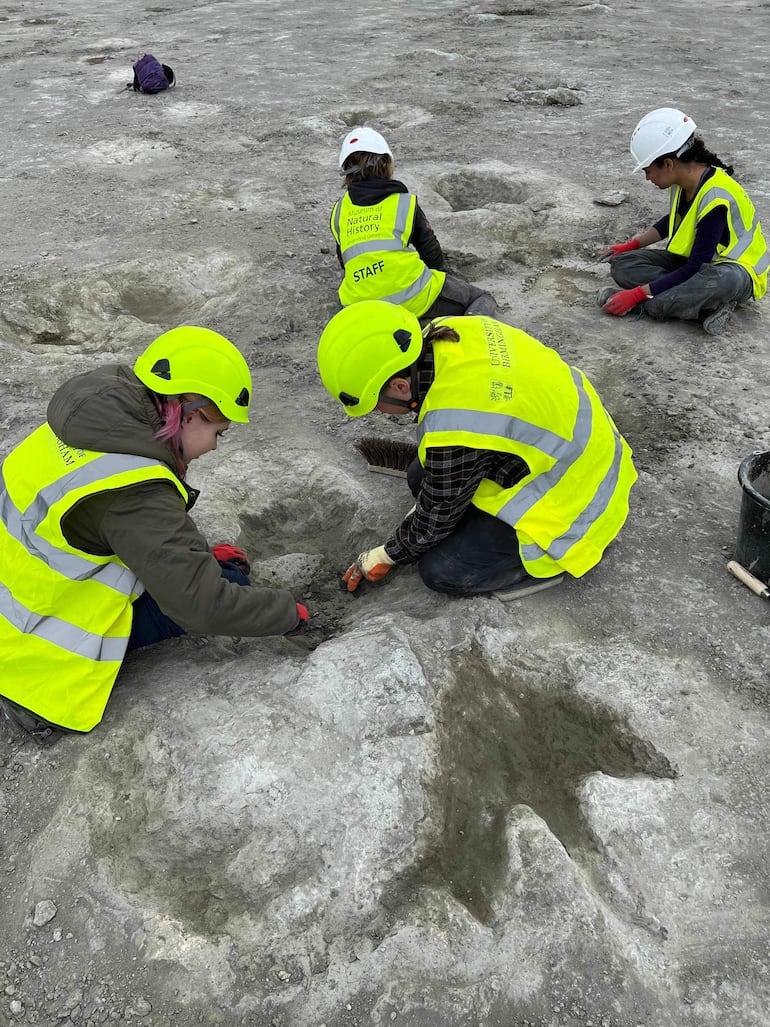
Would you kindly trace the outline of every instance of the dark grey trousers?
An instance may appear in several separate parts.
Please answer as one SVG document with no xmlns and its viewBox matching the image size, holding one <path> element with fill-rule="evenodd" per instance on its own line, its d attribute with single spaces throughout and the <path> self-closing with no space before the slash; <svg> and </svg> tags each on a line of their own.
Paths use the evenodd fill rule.
<svg viewBox="0 0 770 1027">
<path fill-rule="evenodd" d="M 443 288 L 439 295 L 426 312 L 419 317 L 420 322 L 426 322 L 436 317 L 448 316 L 479 315 L 494 317 L 497 309 L 496 301 L 490 293 L 484 291 L 460 278 L 447 273 Z"/>
<path fill-rule="evenodd" d="M 421 557 L 417 564 L 418 571 L 426 587 L 441 593 L 462 597 L 472 596 L 510 589 L 527 576 L 520 557 L 518 539 L 515 530 L 501 520 L 471 505 L 452 533 Z M 423 469 L 417 457 L 408 467 L 407 482 L 415 498 L 419 493 L 423 476 Z"/>
<path fill-rule="evenodd" d="M 746 302 L 753 297 L 753 282 L 748 272 L 738 264 L 730 262 L 707 264 L 688 280 L 644 302 L 644 313 L 656 320 L 680 319 L 687 320 L 700 320 L 726 305 L 731 306 Z M 619 287 L 626 289 L 650 283 L 681 266 L 681 259 L 665 250 L 642 249 L 621 254 L 610 261 L 610 273 Z"/>
</svg>

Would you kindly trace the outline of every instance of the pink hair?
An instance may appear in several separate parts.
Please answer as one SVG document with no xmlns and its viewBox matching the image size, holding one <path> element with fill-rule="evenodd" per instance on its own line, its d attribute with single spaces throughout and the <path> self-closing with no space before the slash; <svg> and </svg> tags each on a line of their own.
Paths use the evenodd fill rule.
<svg viewBox="0 0 770 1027">
<path fill-rule="evenodd" d="M 160 429 L 154 433 L 153 437 L 162 441 L 168 441 L 173 454 L 179 478 L 184 481 L 186 476 L 187 466 L 181 452 L 179 435 L 181 426 L 183 406 L 183 398 L 178 396 L 168 397 L 153 394 L 153 399 L 161 419 L 162 424 Z"/>
<path fill-rule="evenodd" d="M 179 478 L 184 481 L 187 470 L 187 463 L 184 458 L 180 438 L 180 432 L 186 404 L 193 404 L 192 409 L 200 409 L 208 421 L 227 422 L 226 418 L 212 401 L 208 401 L 202 408 L 197 404 L 206 398 L 196 394 L 185 394 L 178 396 L 152 395 L 162 423 L 161 428 L 155 432 L 153 437 L 159 440 L 168 442 L 174 456 Z"/>
<path fill-rule="evenodd" d="M 178 434 L 181 426 L 183 403 L 181 397 L 158 397 L 156 402 L 162 423 L 161 429 L 154 433 L 154 438 L 164 441 L 173 441 Z"/>
</svg>

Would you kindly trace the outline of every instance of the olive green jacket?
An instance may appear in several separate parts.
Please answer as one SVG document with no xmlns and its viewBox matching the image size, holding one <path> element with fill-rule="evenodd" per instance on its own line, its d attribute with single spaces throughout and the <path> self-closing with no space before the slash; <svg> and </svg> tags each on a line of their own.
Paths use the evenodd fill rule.
<svg viewBox="0 0 770 1027">
<path fill-rule="evenodd" d="M 135 573 L 163 612 L 188 633 L 251 636 L 282 634 L 295 628 L 299 620 L 294 596 L 282 589 L 240 586 L 222 578 L 218 562 L 170 483 L 153 482 L 89 496 L 70 511 L 62 525 L 69 544 L 97 555 L 115 554 Z M 162 424 L 150 393 L 126 365 L 103 366 L 65 382 L 51 398 L 46 419 L 57 436 L 69 446 L 95 451 L 138 455 L 165 463 L 177 474 L 175 459 L 169 444 L 152 437 Z"/>
</svg>

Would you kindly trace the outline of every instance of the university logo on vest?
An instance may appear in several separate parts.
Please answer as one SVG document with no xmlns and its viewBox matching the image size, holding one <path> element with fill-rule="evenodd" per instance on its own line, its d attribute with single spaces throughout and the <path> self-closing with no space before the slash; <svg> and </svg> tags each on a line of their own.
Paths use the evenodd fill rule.
<svg viewBox="0 0 770 1027">
<path fill-rule="evenodd" d="M 57 447 L 64 463 L 69 466 L 74 465 L 77 460 L 85 459 L 86 453 L 83 449 L 74 449 L 68 446 L 61 440 L 55 436 Z"/>
<path fill-rule="evenodd" d="M 492 380 L 490 383 L 489 397 L 492 402 L 497 403 L 510 401 L 513 397 L 514 391 L 511 385 L 498 380 Z"/>
<path fill-rule="evenodd" d="M 501 366 L 505 368 L 510 368 L 511 364 L 510 356 L 507 345 L 504 338 L 502 326 L 497 322 L 490 320 L 485 320 L 483 324 L 483 331 L 485 340 L 487 344 L 491 365 L 494 367 Z"/>
</svg>

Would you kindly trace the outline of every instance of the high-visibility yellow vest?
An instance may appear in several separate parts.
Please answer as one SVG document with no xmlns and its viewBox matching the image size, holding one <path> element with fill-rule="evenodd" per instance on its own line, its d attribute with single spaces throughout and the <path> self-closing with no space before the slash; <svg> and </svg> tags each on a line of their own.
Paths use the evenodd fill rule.
<svg viewBox="0 0 770 1027">
<path fill-rule="evenodd" d="M 472 500 L 474 505 L 510 525 L 517 533 L 521 558 L 527 572 L 535 577 L 549 577 L 565 571 L 579 578 L 598 562 L 608 544 L 616 537 L 628 514 L 628 496 L 636 477 L 630 450 L 584 373 L 566 364 L 556 352 L 520 330 L 485 317 L 440 318 L 433 324 L 450 326 L 460 335 L 460 342 L 434 341 L 435 377 L 420 410 L 418 432 L 421 463 L 429 447 L 458 446 L 515 454 L 527 462 L 530 473 L 509 489 L 484 478 Z"/>
<path fill-rule="evenodd" d="M 334 206 L 331 216 L 331 230 L 340 249 L 344 268 L 344 277 L 338 291 L 341 304 L 346 306 L 358 301 L 379 299 L 404 307 L 419 317 L 428 310 L 440 293 L 445 281 L 445 272 L 430 269 L 408 242 L 412 232 L 417 198 L 407 193 L 394 193 L 372 206 L 355 206 L 347 193 Z"/>
<path fill-rule="evenodd" d="M 0 694 L 55 724 L 77 731 L 89 731 L 100 721 L 124 655 L 132 626 L 132 603 L 145 588 L 117 556 L 96 556 L 71 546 L 63 535 L 62 518 L 81 500 L 97 493 L 153 480 L 167 480 L 178 488 L 183 504 L 187 496 L 183 485 L 168 467 L 149 458 L 76 449 L 66 446 L 45 423 L 11 452 L 2 465 L 0 497 Z"/>
<path fill-rule="evenodd" d="M 727 244 L 718 244 L 714 263 L 730 261 L 742 265 L 752 278 L 754 298 L 759 300 L 766 291 L 770 256 L 754 206 L 743 188 L 721 168 L 716 168 L 713 175 L 703 183 L 683 218 L 679 219 L 678 208 L 682 188 L 676 185 L 670 189 L 670 202 L 667 250 L 682 256 L 689 256 L 693 246 L 698 221 L 717 206 L 725 206 L 729 236 Z"/>
</svg>

